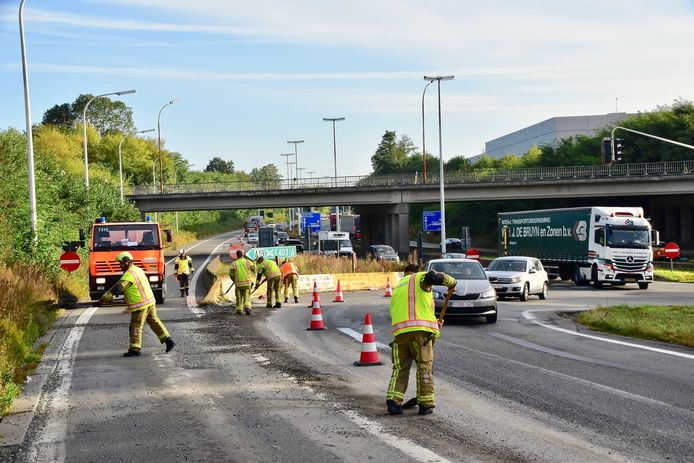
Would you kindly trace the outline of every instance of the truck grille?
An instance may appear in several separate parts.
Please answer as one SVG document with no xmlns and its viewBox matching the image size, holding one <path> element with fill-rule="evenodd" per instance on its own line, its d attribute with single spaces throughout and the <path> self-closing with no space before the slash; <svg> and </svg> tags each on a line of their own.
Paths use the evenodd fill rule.
<svg viewBox="0 0 694 463">
<path fill-rule="evenodd" d="M 491 276 L 490 278 L 489 276 L 489 281 L 493 283 L 504 284 L 509 284 L 511 283 L 511 279 L 509 278 L 501 278 L 493 276 Z"/>
<path fill-rule="evenodd" d="M 106 273 L 123 273 L 118 262 L 114 261 L 95 261 L 95 267 L 97 274 Z M 137 266 L 141 268 L 146 272 L 150 271 L 155 272 L 156 270 L 156 265 L 150 265 L 146 264 L 140 260 L 135 260 L 134 263 Z"/>
<path fill-rule="evenodd" d="M 631 272 L 635 272 L 644 271 L 648 263 L 648 260 L 644 258 L 639 258 L 628 256 L 624 258 L 613 258 L 612 262 L 613 266 L 616 271 Z"/>
</svg>

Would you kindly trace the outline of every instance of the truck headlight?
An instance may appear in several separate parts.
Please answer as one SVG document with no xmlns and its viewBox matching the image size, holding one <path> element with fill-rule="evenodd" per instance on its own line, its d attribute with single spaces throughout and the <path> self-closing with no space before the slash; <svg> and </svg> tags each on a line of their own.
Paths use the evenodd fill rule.
<svg viewBox="0 0 694 463">
<path fill-rule="evenodd" d="M 485 299 L 496 298 L 496 293 L 494 289 L 492 288 L 485 291 L 480 295 L 480 299 Z"/>
<path fill-rule="evenodd" d="M 102 277 L 98 277 L 100 278 L 96 278 L 95 281 L 96 284 L 104 284 L 106 283 L 106 279 Z"/>
<path fill-rule="evenodd" d="M 149 276 L 149 281 L 152 282 L 157 282 L 159 281 L 159 277 L 156 275 L 153 275 Z"/>
<path fill-rule="evenodd" d="M 436 299 L 443 299 L 444 297 L 442 293 L 435 291 L 433 291 L 433 298 Z"/>
</svg>

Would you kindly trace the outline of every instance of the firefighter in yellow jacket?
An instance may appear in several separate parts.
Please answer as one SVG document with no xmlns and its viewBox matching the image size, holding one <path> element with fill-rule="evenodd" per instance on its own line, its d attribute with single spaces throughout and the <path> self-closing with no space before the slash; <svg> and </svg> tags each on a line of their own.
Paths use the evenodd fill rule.
<svg viewBox="0 0 694 463">
<path fill-rule="evenodd" d="M 174 268 L 179 285 L 181 298 L 189 295 L 189 278 L 195 271 L 193 267 L 193 262 L 191 257 L 187 255 L 186 250 L 181 249 L 175 260 Z"/>
<path fill-rule="evenodd" d="M 402 414 L 402 406 L 409 379 L 409 372 L 413 359 L 417 366 L 417 400 L 420 416 L 432 413 L 435 406 L 433 372 L 434 340 L 439 337 L 439 324 L 435 316 L 432 285 L 443 285 L 448 287 L 448 293 L 454 293 L 457 282 L 453 277 L 436 271 L 420 272 L 418 265 L 410 264 L 404 269 L 404 276 L 393 291 L 390 308 L 394 340 L 392 344 L 392 355 L 393 369 L 387 393 L 387 409 L 390 414 Z"/>
<path fill-rule="evenodd" d="M 131 316 L 130 327 L 130 342 L 128 351 L 122 355 L 126 357 L 139 356 L 142 344 L 142 332 L 145 321 L 158 337 L 161 343 L 166 345 L 166 353 L 170 352 L 176 345 L 166 328 L 157 315 L 154 295 L 146 275 L 142 269 L 134 265 L 132 256 L 128 251 L 117 254 L 116 259 L 124 273 L 118 282 L 100 298 L 97 305 L 101 305 L 105 302 L 110 302 L 114 296 L 123 294 Z"/>
<path fill-rule="evenodd" d="M 245 257 L 242 250 L 236 250 L 237 259 L 231 263 L 230 270 L 230 277 L 235 285 L 236 307 L 236 314 L 242 314 L 245 310 L 246 315 L 251 315 L 251 307 L 252 307 L 250 294 L 256 268 L 253 262 Z"/>
<path fill-rule="evenodd" d="M 282 275 L 276 261 L 269 259 L 265 259 L 262 255 L 255 260 L 258 266 L 256 285 L 258 287 L 262 275 L 266 277 L 267 290 L 266 294 L 267 298 L 266 308 L 273 308 L 273 300 L 275 301 L 274 308 L 280 308 L 281 306 L 279 293 L 282 279 Z"/>
</svg>

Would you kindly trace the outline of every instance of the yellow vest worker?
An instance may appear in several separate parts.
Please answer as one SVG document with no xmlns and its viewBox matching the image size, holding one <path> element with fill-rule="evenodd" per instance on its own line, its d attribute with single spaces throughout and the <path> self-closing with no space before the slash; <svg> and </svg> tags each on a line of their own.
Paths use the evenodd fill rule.
<svg viewBox="0 0 694 463">
<path fill-rule="evenodd" d="M 410 368 L 414 359 L 417 367 L 417 400 L 420 415 L 431 414 L 435 406 L 433 372 L 433 348 L 434 340 L 439 337 L 439 324 L 435 316 L 432 285 L 443 285 L 449 288 L 449 293 L 454 292 L 457 282 L 452 276 L 433 271 L 420 273 L 417 265 L 410 264 L 405 269 L 405 275 L 393 291 L 390 307 L 393 334 L 392 355 L 393 368 L 387 394 L 387 409 L 390 414 L 401 414 L 404 395 L 408 385 Z"/>
<path fill-rule="evenodd" d="M 187 255 L 186 250 L 181 249 L 176 259 L 175 260 L 174 269 L 176 273 L 180 289 L 181 297 L 188 296 L 189 294 L 189 278 L 195 271 L 193 267 L 193 262 L 191 257 Z"/>
<path fill-rule="evenodd" d="M 291 285 L 295 304 L 298 303 L 298 278 L 299 274 L 297 266 L 291 261 L 285 260 L 283 264 L 280 269 L 284 286 L 284 303 L 288 303 L 288 290 Z"/>
<path fill-rule="evenodd" d="M 115 295 L 123 294 L 131 315 L 130 328 L 130 343 L 128 351 L 122 355 L 126 357 L 139 356 L 142 342 L 142 331 L 145 321 L 159 338 L 160 342 L 166 344 L 166 353 L 170 352 L 176 345 L 166 328 L 158 317 L 156 312 L 155 299 L 147 277 L 143 270 L 133 264 L 133 256 L 128 252 L 122 252 L 117 255 L 115 260 L 120 263 L 120 267 L 125 272 L 121 278 L 110 290 L 105 293 L 97 303 L 100 307 L 104 302 L 110 302 Z"/>
<path fill-rule="evenodd" d="M 258 286 L 260 282 L 261 276 L 266 276 L 267 290 L 266 295 L 267 299 L 266 308 L 273 308 L 273 300 L 275 301 L 274 308 L 280 308 L 281 304 L 279 298 L 279 292 L 282 278 L 282 274 L 276 262 L 272 260 L 260 256 L 256 261 L 258 265 L 258 273 L 256 282 L 256 286 Z"/>
<path fill-rule="evenodd" d="M 230 270 L 230 277 L 235 284 L 236 306 L 236 313 L 240 314 L 245 311 L 246 315 L 251 315 L 251 310 L 252 306 L 250 297 L 251 293 L 251 288 L 256 268 L 252 261 L 244 257 L 243 250 L 236 250 L 236 260 L 231 263 Z"/>
</svg>

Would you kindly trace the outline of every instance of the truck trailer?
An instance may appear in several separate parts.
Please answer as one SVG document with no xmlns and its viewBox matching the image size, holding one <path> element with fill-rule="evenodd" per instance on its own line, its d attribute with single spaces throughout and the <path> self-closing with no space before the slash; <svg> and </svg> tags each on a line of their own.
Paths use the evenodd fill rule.
<svg viewBox="0 0 694 463">
<path fill-rule="evenodd" d="M 653 282 L 652 243 L 657 242 L 657 231 L 653 230 L 641 207 L 601 207 L 597 206 L 498 213 L 499 255 L 508 256 L 526 256 L 540 258 L 551 277 L 574 281 L 576 285 L 585 286 L 592 282 L 595 288 L 602 288 L 606 283 L 614 287 L 636 282 L 640 289 L 646 289 Z"/>
</svg>

